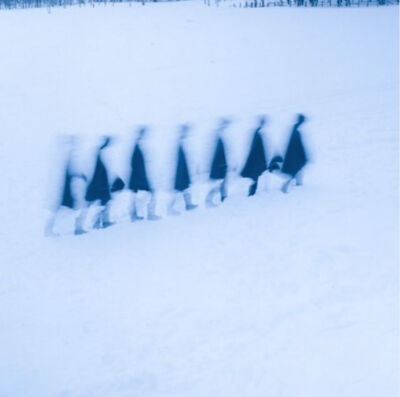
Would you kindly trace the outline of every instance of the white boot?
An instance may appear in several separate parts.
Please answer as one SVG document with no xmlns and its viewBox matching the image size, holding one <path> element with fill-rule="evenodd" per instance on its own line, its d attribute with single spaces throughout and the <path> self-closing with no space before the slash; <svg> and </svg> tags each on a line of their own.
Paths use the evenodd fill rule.
<svg viewBox="0 0 400 397">
<path fill-rule="evenodd" d="M 191 194 L 188 192 L 184 192 L 183 195 L 186 210 L 192 210 L 198 207 L 198 205 L 192 203 L 191 198 Z"/>
<path fill-rule="evenodd" d="M 155 201 L 154 197 L 152 197 L 148 205 L 148 212 L 147 219 L 150 220 L 154 221 L 155 220 L 160 220 L 161 218 L 161 217 L 155 214 Z"/>
<path fill-rule="evenodd" d="M 176 201 L 176 194 L 175 196 L 172 200 L 168 206 L 168 215 L 177 216 L 181 213 L 174 208 Z"/>
<path fill-rule="evenodd" d="M 135 197 L 133 202 L 131 211 L 130 216 L 131 222 L 134 222 L 140 220 L 141 220 L 145 219 L 137 214 L 136 205 L 136 197 Z"/>
<path fill-rule="evenodd" d="M 282 185 L 281 190 L 284 193 L 288 193 L 289 189 L 289 186 L 293 179 L 292 177 L 291 179 L 290 179 Z"/>
</svg>

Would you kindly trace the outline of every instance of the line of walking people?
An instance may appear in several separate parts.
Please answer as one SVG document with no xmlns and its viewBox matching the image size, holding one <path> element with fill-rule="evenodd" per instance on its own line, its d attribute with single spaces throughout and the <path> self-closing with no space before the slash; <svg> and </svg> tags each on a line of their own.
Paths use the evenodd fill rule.
<svg viewBox="0 0 400 397">
<path fill-rule="evenodd" d="M 111 143 L 111 137 L 105 137 L 97 153 L 93 174 L 89 181 L 86 175 L 75 171 L 72 165 L 70 156 L 65 169 L 62 188 L 59 201 L 53 211 L 46 225 L 45 235 L 54 235 L 54 228 L 60 208 L 80 209 L 79 213 L 75 219 L 74 235 L 80 235 L 87 232 L 84 227 L 89 209 L 94 203 L 99 202 L 102 208 L 97 214 L 92 227 L 96 229 L 107 228 L 113 224 L 110 219 L 110 207 L 113 193 L 128 189 L 134 194 L 130 210 L 130 218 L 132 222 L 144 219 L 137 211 L 137 194 L 142 191 L 147 193 L 151 196 L 147 206 L 147 220 L 158 220 L 162 218 L 155 213 L 156 201 L 153 187 L 149 180 L 144 154 L 141 143 L 146 134 L 147 127 L 143 126 L 139 129 L 130 162 L 130 177 L 126 184 L 120 177 L 116 177 L 111 183 L 108 171 L 102 157 L 102 153 Z M 267 119 L 262 115 L 255 130 L 247 159 L 240 173 L 241 177 L 252 179 L 247 196 L 251 196 L 256 193 L 260 176 L 267 170 L 272 173 L 276 171 L 287 176 L 280 190 L 287 194 L 291 184 L 302 185 L 302 171 L 308 160 L 301 134 L 300 128 L 307 118 L 302 114 L 298 114 L 297 119 L 292 129 L 284 155 L 275 155 L 268 164 L 262 133 Z M 230 124 L 230 119 L 221 119 L 216 132 L 216 144 L 210 168 L 209 179 L 213 182 L 213 186 L 206 197 L 206 207 L 213 207 L 223 202 L 227 197 L 227 181 L 228 165 L 223 134 Z M 174 195 L 168 206 L 168 215 L 179 215 L 180 213 L 176 208 L 178 198 L 182 195 L 186 210 L 190 211 L 196 209 L 197 205 L 193 203 L 190 190 L 191 182 L 190 172 L 186 155 L 184 142 L 188 134 L 190 127 L 184 123 L 180 128 L 180 134 L 178 142 L 176 168 L 174 180 Z M 73 192 L 72 185 L 74 179 L 80 179 L 85 185 L 85 205 L 78 208 L 78 201 Z"/>
</svg>

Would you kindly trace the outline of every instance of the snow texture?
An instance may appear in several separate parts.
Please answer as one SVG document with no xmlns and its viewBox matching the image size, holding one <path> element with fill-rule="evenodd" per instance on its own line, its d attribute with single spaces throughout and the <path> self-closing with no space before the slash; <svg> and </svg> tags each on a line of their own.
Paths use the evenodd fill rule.
<svg viewBox="0 0 400 397">
<path fill-rule="evenodd" d="M 399 113 L 398 7 L 343 9 L 244 9 L 204 7 L 200 2 L 51 9 L 0 11 L 0 165 L 2 181 L 0 200 L 0 396 L 5 397 L 161 396 L 298 397 L 394 397 L 399 395 L 398 153 Z M 81 172 L 93 172 L 94 154 L 101 135 L 115 135 L 114 145 L 107 149 L 111 170 L 126 181 L 137 125 L 151 124 L 144 146 L 151 178 L 158 195 L 157 212 L 163 216 L 162 221 L 129 223 L 129 191 L 119 193 L 111 212 L 116 226 L 77 237 L 72 235 L 73 214 L 67 211 L 57 226 L 60 238 L 44 238 L 43 229 L 63 161 L 59 134 L 77 134 L 81 143 L 76 163 Z M 266 174 L 255 197 L 246 198 L 250 181 L 236 176 L 244 163 L 258 114 L 268 114 L 265 139 L 269 159 L 276 153 L 282 153 L 298 111 L 309 117 L 302 130 L 311 161 L 304 173 L 304 187 L 294 187 L 286 196 L 278 190 L 283 180 L 277 175 Z M 193 182 L 192 195 L 199 208 L 175 218 L 165 216 L 174 176 L 178 123 L 189 122 L 193 129 L 185 144 Z M 217 208 L 205 208 L 204 199 L 210 187 L 207 178 L 214 146 L 214 130 L 221 115 L 234 118 L 226 133 L 227 157 L 231 167 L 227 200 Z"/>
</svg>

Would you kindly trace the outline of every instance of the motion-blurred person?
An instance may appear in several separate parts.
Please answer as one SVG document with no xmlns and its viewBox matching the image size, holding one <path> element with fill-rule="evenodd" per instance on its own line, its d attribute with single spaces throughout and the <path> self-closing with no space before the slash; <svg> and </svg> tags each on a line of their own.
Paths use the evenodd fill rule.
<svg viewBox="0 0 400 397">
<path fill-rule="evenodd" d="M 193 204 L 191 194 L 189 188 L 191 184 L 191 180 L 187 161 L 184 148 L 184 141 L 186 138 L 189 130 L 189 126 L 187 124 L 183 124 L 181 127 L 177 155 L 177 164 L 174 183 L 174 187 L 175 193 L 173 199 L 169 205 L 168 212 L 171 215 L 179 215 L 180 213 L 174 208 L 178 197 L 178 194 L 182 193 L 185 205 L 185 210 L 191 210 L 195 209 L 198 205 Z"/>
<path fill-rule="evenodd" d="M 217 206 L 213 200 L 216 194 L 220 193 L 220 199 L 222 203 L 227 197 L 226 185 L 227 171 L 228 167 L 227 164 L 225 147 L 222 134 L 230 123 L 230 120 L 226 119 L 221 119 L 220 123 L 217 129 L 216 134 L 217 139 L 215 151 L 213 156 L 209 178 L 213 181 L 215 185 L 206 196 L 206 206 L 211 207 Z"/>
<path fill-rule="evenodd" d="M 141 142 L 147 131 L 147 127 L 140 127 L 131 160 L 131 173 L 128 187 L 134 194 L 134 196 L 131 211 L 131 221 L 141 220 L 144 218 L 138 215 L 137 210 L 136 196 L 139 191 L 143 191 L 147 192 L 151 195 L 148 207 L 147 218 L 150 220 L 157 220 L 162 218 L 155 214 L 156 201 L 154 192 L 149 182 L 147 175 L 144 157 L 141 147 Z"/>
<path fill-rule="evenodd" d="M 86 175 L 78 173 L 74 171 L 73 162 L 73 153 L 75 149 L 75 138 L 71 136 L 68 143 L 70 145 L 67 163 L 65 169 L 63 176 L 63 181 L 60 200 L 56 205 L 46 225 L 45 232 L 45 236 L 54 236 L 58 235 L 54 231 L 54 227 L 61 207 L 67 208 L 73 210 L 79 208 L 79 198 L 76 197 L 73 187 L 73 183 L 76 178 L 86 182 Z M 75 219 L 75 228 L 74 233 L 77 235 L 85 233 L 82 227 L 80 216 Z"/>
<path fill-rule="evenodd" d="M 109 146 L 111 139 L 110 137 L 105 137 L 103 142 L 98 151 L 93 175 L 88 185 L 85 197 L 89 207 L 95 202 L 99 200 L 102 208 L 97 215 L 93 226 L 95 229 L 106 228 L 113 224 L 109 218 L 109 204 L 111 197 L 109 179 L 107 170 L 102 158 L 102 151 Z M 81 217 L 81 223 L 85 220 L 87 208 L 82 211 Z"/>
<path fill-rule="evenodd" d="M 286 151 L 281 171 L 284 174 L 289 175 L 289 179 L 282 185 L 281 190 L 284 193 L 288 193 L 289 186 L 294 179 L 297 186 L 302 185 L 302 168 L 306 165 L 307 161 L 307 157 L 300 132 L 299 127 L 305 122 L 306 118 L 303 114 L 298 114 L 297 121 L 293 127 L 289 140 Z"/>
<path fill-rule="evenodd" d="M 264 147 L 263 140 L 261 133 L 264 126 L 266 122 L 266 118 L 262 115 L 259 120 L 259 124 L 254 133 L 252 142 L 249 154 L 247 160 L 243 169 L 240 176 L 250 178 L 254 181 L 249 188 L 248 196 L 251 196 L 255 194 L 257 189 L 258 183 L 258 179 L 267 168 L 267 161 Z"/>
</svg>

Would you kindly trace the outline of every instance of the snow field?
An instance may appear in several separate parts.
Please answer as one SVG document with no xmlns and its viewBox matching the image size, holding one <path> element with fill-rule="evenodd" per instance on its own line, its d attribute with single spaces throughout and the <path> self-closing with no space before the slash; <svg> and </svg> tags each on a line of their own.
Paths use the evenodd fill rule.
<svg viewBox="0 0 400 397">
<path fill-rule="evenodd" d="M 398 7 L 357 9 L 216 9 L 194 2 L 61 9 L 0 11 L 0 167 L 4 184 L 0 198 L 0 396 L 284 396 L 398 396 L 398 130 Z M 126 218 L 128 198 L 126 192 L 117 199 L 112 211 L 120 223 L 107 230 L 91 232 L 78 238 L 67 234 L 58 239 L 44 239 L 43 230 L 49 195 L 47 184 L 58 173 L 57 138 L 61 132 L 78 135 L 82 141 L 78 164 L 90 172 L 93 148 L 102 133 L 117 136 L 108 159 L 116 172 L 124 177 L 136 126 L 148 122 L 153 127 L 145 144 L 153 183 L 159 190 L 158 211 L 165 216 L 178 123 L 189 121 L 194 129 L 187 143 L 194 178 L 193 195 L 201 208 L 178 217 L 166 217 L 160 222 L 129 223 Z M 302 111 L 310 118 L 303 131 L 313 161 L 305 172 L 305 185 L 284 196 L 279 190 L 281 178 L 267 175 L 256 197 L 246 199 L 248 182 L 231 176 L 228 201 L 216 209 L 205 209 L 202 201 L 208 188 L 205 179 L 217 117 L 231 115 L 235 121 L 227 133 L 231 165 L 241 169 L 257 114 L 270 115 L 266 130 L 268 154 L 283 150 L 295 113 Z"/>
</svg>

